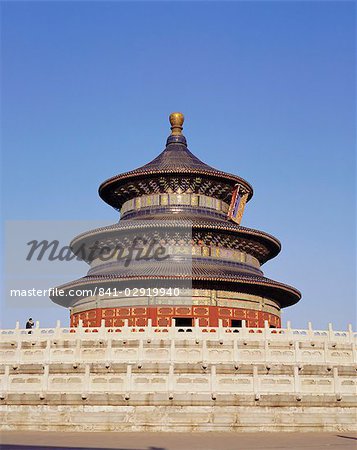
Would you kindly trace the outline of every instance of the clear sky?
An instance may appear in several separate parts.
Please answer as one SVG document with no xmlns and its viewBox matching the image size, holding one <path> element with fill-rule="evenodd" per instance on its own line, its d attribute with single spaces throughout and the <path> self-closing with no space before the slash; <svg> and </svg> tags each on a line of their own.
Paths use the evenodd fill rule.
<svg viewBox="0 0 357 450">
<path fill-rule="evenodd" d="M 210 165 L 240 175 L 253 185 L 255 193 L 246 210 L 242 225 L 267 231 L 280 239 L 283 245 L 281 254 L 263 267 L 266 276 L 291 284 L 302 291 L 304 297 L 299 304 L 284 311 L 283 318 L 297 327 L 305 327 L 309 319 L 316 328 L 325 328 L 330 320 L 340 330 L 356 318 L 355 161 L 356 78 L 355 67 L 355 2 L 349 2 L 84 2 L 2 2 L 2 110 L 3 216 L 4 220 L 99 221 L 109 224 L 118 221 L 118 214 L 98 198 L 97 187 L 103 180 L 146 163 L 163 149 L 169 130 L 167 117 L 171 111 L 182 111 L 186 118 L 184 131 L 191 151 Z M 60 307 L 47 308 L 35 307 L 30 302 L 25 306 L 16 309 L 3 293 L 2 326 L 12 327 L 17 317 L 22 322 L 30 315 L 45 325 L 52 325 L 58 317 L 68 324 L 68 312 Z M 64 282 L 76 277 L 66 276 Z"/>
</svg>

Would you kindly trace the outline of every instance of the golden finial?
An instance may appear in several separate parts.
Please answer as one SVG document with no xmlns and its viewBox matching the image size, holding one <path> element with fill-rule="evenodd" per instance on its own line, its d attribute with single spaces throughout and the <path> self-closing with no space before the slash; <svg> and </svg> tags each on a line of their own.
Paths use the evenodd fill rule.
<svg viewBox="0 0 357 450">
<path fill-rule="evenodd" d="M 175 112 L 170 114 L 169 119 L 171 126 L 171 131 L 172 129 L 171 135 L 181 135 L 182 133 L 183 126 L 182 126 L 184 122 L 184 115 L 179 112 Z"/>
</svg>

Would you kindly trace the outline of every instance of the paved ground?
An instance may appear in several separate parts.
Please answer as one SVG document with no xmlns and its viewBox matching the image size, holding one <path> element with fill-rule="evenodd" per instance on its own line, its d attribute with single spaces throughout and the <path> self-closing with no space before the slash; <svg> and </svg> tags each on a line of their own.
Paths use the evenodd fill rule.
<svg viewBox="0 0 357 450">
<path fill-rule="evenodd" d="M 308 449 L 313 450 L 357 450 L 357 434 L 351 433 L 229 433 L 212 432 L 208 433 L 138 433 L 94 432 L 90 433 L 66 432 L 0 432 L 0 449 L 5 450 L 78 450 L 106 450 L 110 449 L 123 450 L 263 450 L 267 449 L 290 450 Z"/>
</svg>

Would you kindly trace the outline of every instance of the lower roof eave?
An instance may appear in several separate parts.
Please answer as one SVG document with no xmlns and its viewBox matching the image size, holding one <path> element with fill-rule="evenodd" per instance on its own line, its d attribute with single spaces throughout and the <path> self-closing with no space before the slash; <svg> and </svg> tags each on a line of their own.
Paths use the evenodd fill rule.
<svg viewBox="0 0 357 450">
<path fill-rule="evenodd" d="M 210 289 L 225 290 L 253 294 L 269 298 L 274 301 L 282 308 L 294 305 L 301 299 L 301 293 L 293 287 L 264 277 L 251 277 L 237 276 L 233 278 L 228 278 L 220 277 L 214 278 L 207 276 L 187 276 L 183 275 L 173 276 L 131 276 L 123 277 L 112 275 L 105 276 L 88 276 L 57 287 L 57 292 L 63 290 L 66 295 L 51 295 L 50 297 L 53 302 L 65 307 L 71 307 L 81 298 L 85 298 L 86 296 L 79 297 L 69 296 L 70 289 L 90 289 L 97 285 L 105 289 L 125 283 L 125 287 L 152 287 L 153 283 L 159 283 L 159 286 L 176 287 L 171 284 L 175 283 L 184 288 L 191 287 L 198 290 L 201 287 L 205 289 Z M 138 282 L 144 283 L 142 286 L 138 286 Z M 192 279 L 192 285 L 189 284 Z"/>
</svg>

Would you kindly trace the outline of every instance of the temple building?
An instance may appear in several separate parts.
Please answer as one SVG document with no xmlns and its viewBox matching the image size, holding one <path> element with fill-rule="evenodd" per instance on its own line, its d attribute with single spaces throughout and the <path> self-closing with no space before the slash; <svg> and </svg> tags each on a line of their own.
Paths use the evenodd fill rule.
<svg viewBox="0 0 357 450">
<path fill-rule="evenodd" d="M 98 195 L 121 214 L 117 224 L 88 231 L 76 237 L 71 243 L 71 250 L 90 265 L 87 276 L 59 287 L 66 295 L 50 297 L 54 302 L 70 309 L 72 326 L 77 326 L 80 319 L 85 327 L 96 327 L 104 323 L 109 327 L 122 327 L 126 323 L 134 327 L 145 327 L 150 323 L 154 326 L 165 327 L 173 324 L 185 328 L 197 324 L 201 327 L 241 327 L 244 320 L 247 327 L 281 327 L 281 309 L 297 303 L 302 296 L 296 288 L 264 277 L 262 265 L 279 254 L 281 247 L 280 242 L 270 234 L 240 225 L 246 203 L 252 198 L 253 190 L 249 183 L 238 176 L 218 170 L 203 162 L 188 150 L 186 139 L 182 133 L 184 118 L 181 113 L 170 114 L 171 134 L 167 140 L 165 149 L 152 161 L 137 169 L 114 176 L 101 184 Z"/>
<path fill-rule="evenodd" d="M 290 321 L 282 329 L 280 315 L 281 309 L 297 303 L 302 295 L 294 288 L 263 276 L 262 265 L 277 255 L 281 248 L 278 240 L 269 234 L 241 226 L 244 210 L 253 193 L 252 187 L 240 177 L 214 169 L 201 161 L 188 150 L 186 140 L 182 134 L 183 118 L 182 113 L 172 113 L 170 119 L 172 132 L 162 153 L 143 167 L 112 177 L 99 187 L 100 197 L 121 214 L 118 223 L 86 232 L 74 238 L 70 245 L 73 253 L 90 265 L 87 275 L 55 289 L 51 300 L 70 309 L 71 321 L 70 327 L 62 327 L 59 320 L 54 328 L 41 328 L 38 321 L 32 330 L 20 328 L 19 321 L 14 329 L 0 331 L 0 430 L 30 430 L 98 432 L 187 432 L 206 432 L 329 431 L 335 434 L 356 429 L 356 334 L 350 324 L 345 331 L 335 330 L 330 322 L 327 330 L 314 329 L 310 321 L 307 329 L 292 328 Z"/>
</svg>

